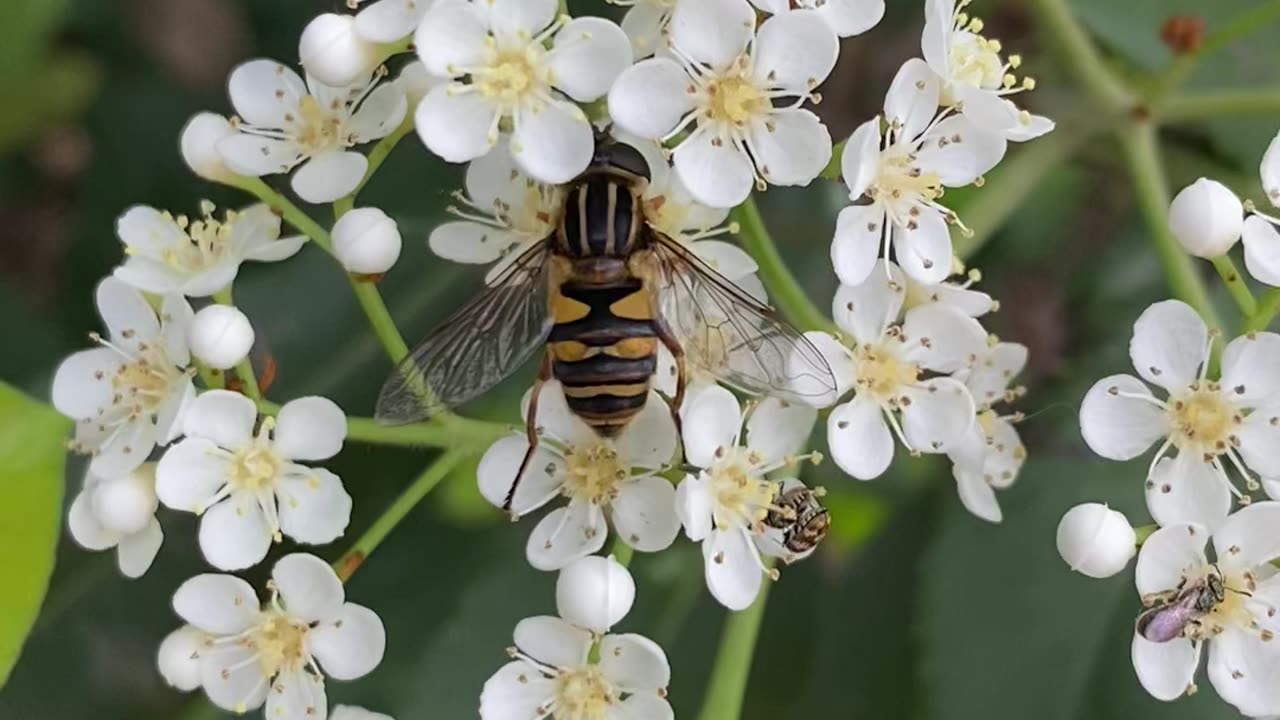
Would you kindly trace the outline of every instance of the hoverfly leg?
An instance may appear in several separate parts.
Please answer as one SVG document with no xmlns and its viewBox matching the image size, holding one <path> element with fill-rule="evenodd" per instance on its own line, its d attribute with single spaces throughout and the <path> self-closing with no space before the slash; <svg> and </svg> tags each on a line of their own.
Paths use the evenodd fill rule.
<svg viewBox="0 0 1280 720">
<path fill-rule="evenodd" d="M 537 376 L 531 391 L 526 429 L 528 447 L 505 499 L 502 509 L 510 514 L 516 491 L 538 447 L 540 439 L 538 434 L 537 415 L 539 400 L 542 389 L 552 374 L 551 354 L 547 353 L 540 364 Z"/>
<path fill-rule="evenodd" d="M 656 315 L 654 321 L 654 328 L 659 339 L 671 354 L 676 365 L 677 373 L 676 391 L 671 403 L 670 409 L 676 428 L 677 434 L 682 436 L 682 425 L 680 412 L 685 394 L 687 379 L 686 356 L 682 347 L 669 326 L 660 315 Z"/>
</svg>

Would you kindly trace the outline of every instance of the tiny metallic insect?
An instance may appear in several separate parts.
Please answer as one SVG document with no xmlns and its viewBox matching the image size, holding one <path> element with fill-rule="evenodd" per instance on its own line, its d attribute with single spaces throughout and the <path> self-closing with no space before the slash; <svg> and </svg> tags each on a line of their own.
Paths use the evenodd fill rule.
<svg viewBox="0 0 1280 720">
<path fill-rule="evenodd" d="M 798 485 L 782 492 L 778 499 L 777 508 L 770 511 L 765 520 L 766 525 L 783 531 L 783 545 L 790 551 L 798 555 L 812 552 L 822 541 L 830 528 L 830 515 L 818 500 L 824 493 L 822 488 L 811 489 L 802 485 Z"/>
<path fill-rule="evenodd" d="M 1163 643 L 1192 634 L 1197 634 L 1201 619 L 1225 599 L 1226 587 L 1222 576 L 1215 568 L 1203 578 L 1189 585 L 1184 584 L 1164 598 L 1158 601 L 1156 605 L 1140 614 L 1136 622 L 1136 631 L 1150 642 Z"/>
<path fill-rule="evenodd" d="M 529 448 L 506 497 L 503 509 L 510 510 L 517 490 L 538 445 L 537 401 L 546 381 L 560 380 L 569 410 L 602 437 L 618 436 L 647 403 L 660 342 L 675 358 L 678 385 L 669 407 L 677 424 L 687 382 L 687 365 L 707 372 L 726 385 L 751 395 L 771 395 L 790 401 L 819 405 L 834 398 L 837 383 L 828 364 L 814 345 L 769 308 L 717 272 L 677 240 L 660 233 L 646 223 L 643 198 L 651 172 L 639 149 L 598 133 L 594 157 L 585 172 L 562 188 L 565 200 L 552 234 L 512 259 L 481 293 L 427 336 L 382 386 L 375 417 L 385 424 L 416 422 L 479 396 L 515 372 L 541 348 L 542 358 L 532 391 L 526 425 Z"/>
</svg>

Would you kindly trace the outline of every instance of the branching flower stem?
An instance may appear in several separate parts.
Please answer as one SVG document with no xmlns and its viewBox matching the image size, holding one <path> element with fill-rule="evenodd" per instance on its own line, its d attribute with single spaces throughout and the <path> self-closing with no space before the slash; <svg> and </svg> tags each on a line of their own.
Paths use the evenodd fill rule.
<svg viewBox="0 0 1280 720">
<path fill-rule="evenodd" d="M 514 427 L 505 424 L 474 419 L 454 415 L 448 423 L 435 421 L 396 426 L 385 426 L 368 417 L 349 417 L 347 438 L 352 441 L 376 445 L 407 447 L 425 447 L 482 449 L 493 442 L 514 432 Z M 278 404 L 265 400 L 257 400 L 258 411 L 266 415 L 275 415 L 281 410 Z"/>
<path fill-rule="evenodd" d="M 746 202 L 734 209 L 730 217 L 740 226 L 739 236 L 745 249 L 757 262 L 761 279 L 768 290 L 771 299 L 789 321 L 802 330 L 827 330 L 833 326 L 829 319 L 812 302 L 806 292 L 786 265 L 768 231 L 754 199 L 749 198 Z"/>
</svg>

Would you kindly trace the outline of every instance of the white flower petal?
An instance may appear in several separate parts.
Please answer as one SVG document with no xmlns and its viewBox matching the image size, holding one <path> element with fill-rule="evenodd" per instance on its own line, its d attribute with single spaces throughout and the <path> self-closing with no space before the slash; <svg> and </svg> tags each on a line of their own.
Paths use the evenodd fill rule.
<svg viewBox="0 0 1280 720">
<path fill-rule="evenodd" d="M 986 333 L 978 321 L 956 310 L 941 304 L 932 304 L 914 308 L 906 313 L 902 326 L 907 345 L 905 357 L 921 367 L 941 373 L 952 373 L 973 366 L 988 349 Z"/>
<path fill-rule="evenodd" d="M 87 488 L 76 495 L 68 513 L 67 527 L 74 540 L 83 547 L 89 550 L 98 551 L 108 549 L 116 545 L 122 539 L 120 533 L 105 528 L 94 512 L 92 500 L 93 493 L 91 489 Z"/>
<path fill-rule="evenodd" d="M 329 716 L 329 720 L 394 720 L 390 716 L 380 713 L 375 713 L 357 706 L 337 705 L 333 709 Z"/>
<path fill-rule="evenodd" d="M 222 570 L 233 571 L 247 569 L 264 560 L 272 542 L 272 534 L 262 510 L 255 499 L 246 493 L 236 493 L 229 498 L 217 503 L 207 510 L 202 517 L 199 530 L 199 544 L 206 560 L 213 566 Z"/>
<path fill-rule="evenodd" d="M 753 51 L 754 65 L 752 71 L 757 85 L 784 88 L 804 95 L 825 81 L 835 65 L 839 50 L 839 39 L 829 24 L 817 13 L 803 12 L 791 12 L 767 18 L 758 28 Z"/>
<path fill-rule="evenodd" d="M 608 534 L 606 521 L 600 507 L 582 500 L 571 500 L 566 506 L 550 511 L 535 527 L 526 543 L 526 558 L 533 567 L 546 571 L 559 570 L 575 560 L 597 552 L 603 547 Z"/>
<path fill-rule="evenodd" d="M 220 139 L 215 146 L 219 155 L 230 169 L 237 174 L 256 177 L 265 175 L 288 172 L 302 159 L 301 151 L 295 143 L 289 140 L 271 138 L 245 133 L 236 133 Z"/>
<path fill-rule="evenodd" d="M 884 16 L 886 7 L 885 0 L 828 0 L 816 8 L 818 13 L 840 37 L 849 37 L 859 35 L 875 27 Z"/>
<path fill-rule="evenodd" d="M 731 610 L 742 610 L 750 606 L 758 595 L 764 574 L 757 548 L 751 540 L 746 530 L 740 529 L 719 530 L 715 529 L 702 544 L 706 582 L 711 593 L 722 605 Z"/>
<path fill-rule="evenodd" d="M 514 718 L 535 718 L 541 707 L 555 697 L 557 690 L 557 681 L 544 676 L 529 664 L 523 661 L 513 661 L 506 664 L 485 682 L 480 697 L 480 720 L 510 720 Z"/>
<path fill-rule="evenodd" d="M 1162 527 L 1149 536 L 1139 551 L 1134 573 L 1136 587 L 1140 595 L 1145 596 L 1163 593 L 1177 588 L 1191 572 L 1197 571 L 1207 563 L 1204 552 L 1205 543 L 1209 540 L 1209 534 L 1203 526 L 1188 524 L 1176 524 Z"/>
<path fill-rule="evenodd" d="M 1260 175 L 1263 188 L 1272 204 L 1280 207 L 1280 133 L 1270 143 L 1264 155 L 1260 165 Z"/>
<path fill-rule="evenodd" d="M 295 172 L 291 180 L 291 188 L 304 201 L 315 204 L 332 202 L 352 192 L 356 188 L 363 177 L 368 166 L 367 158 L 358 152 L 348 151 L 330 151 L 312 157 Z"/>
<path fill-rule="evenodd" d="M 878 262 L 864 283 L 855 286 L 843 285 L 838 289 L 832 303 L 832 316 L 837 325 L 852 336 L 853 340 L 859 344 L 879 343 L 889 326 L 897 322 L 905 297 L 906 280 L 902 272 L 897 266 L 890 263 L 887 270 L 882 259 Z"/>
<path fill-rule="evenodd" d="M 586 661 L 591 648 L 592 640 L 590 631 L 575 626 L 559 617 L 547 616 L 536 616 L 523 619 L 517 625 L 514 631 L 514 642 L 518 648 L 540 663 L 554 667 L 575 667 L 583 665 Z"/>
<path fill-rule="evenodd" d="M 1022 371 L 1028 359 L 1028 350 L 1026 346 L 1018 343 L 1001 342 L 991 349 L 973 367 L 965 379 L 966 386 L 970 389 L 978 406 L 990 406 L 1001 401 L 1012 379 Z"/>
<path fill-rule="evenodd" d="M 332 568 L 318 557 L 305 553 L 293 553 L 283 557 L 274 564 L 271 575 L 287 613 L 292 618 L 311 623 L 330 619 L 338 615 L 345 600 L 345 594 L 341 582 Z"/>
<path fill-rule="evenodd" d="M 121 571 L 126 577 L 133 578 L 141 577 L 148 570 L 155 558 L 163 542 L 164 537 L 162 529 L 158 521 L 153 518 L 141 531 L 122 537 L 117 548 L 117 562 Z"/>
<path fill-rule="evenodd" d="M 506 230 L 470 221 L 452 221 L 437 226 L 429 235 L 429 246 L 437 256 L 455 262 L 470 264 L 486 264 L 494 262 L 502 257 L 513 247 L 522 242 L 520 237 Z"/>
<path fill-rule="evenodd" d="M 744 0 L 706 0 L 702 2 L 684 2 L 678 3 L 670 21 L 669 28 L 671 42 L 687 56 L 716 70 L 724 69 L 746 49 L 754 34 L 756 17 L 753 8 Z"/>
<path fill-rule="evenodd" d="M 687 399 L 682 414 L 685 451 L 688 462 L 697 467 L 708 467 L 714 462 L 716 450 L 733 446 L 740 430 L 742 417 L 740 405 L 732 393 L 723 387 L 713 386 L 693 397 Z"/>
<path fill-rule="evenodd" d="M 541 428 L 545 434 L 567 445 L 593 445 L 599 438 L 576 414 L 569 409 L 560 382 L 553 379 L 544 385 L 539 399 L 536 425 Z M 521 416 L 528 419 L 532 389 L 522 399 Z"/>
<path fill-rule="evenodd" d="M 702 474 L 697 475 L 687 475 L 680 483 L 676 491 L 676 512 L 688 538 L 696 542 L 701 541 L 709 535 L 712 529 L 712 514 L 715 502 L 710 480 Z"/>
<path fill-rule="evenodd" d="M 886 218 L 884 210 L 880 205 L 855 205 L 844 208 L 839 214 L 831 250 L 831 258 L 833 266 L 842 286 L 857 286 L 867 280 L 876 266 L 883 240 Z"/>
<path fill-rule="evenodd" d="M 1174 197 L 1168 212 L 1168 228 L 1182 247 L 1191 254 L 1210 259 L 1226 254 L 1236 242 L 1240 240 L 1243 227 L 1244 210 L 1241 200 L 1226 186 L 1216 181 L 1201 177 L 1197 181 L 1183 189 Z"/>
<path fill-rule="evenodd" d="M 608 96 L 609 115 L 619 128 L 646 139 L 661 138 L 674 129 L 683 117 L 694 109 L 694 101 L 687 89 L 691 81 L 689 76 L 677 62 L 669 58 L 650 58 L 624 70 L 610 89 Z"/>
<path fill-rule="evenodd" d="M 912 401 L 901 410 L 902 427 L 907 441 L 913 449 L 926 453 L 944 452 L 952 445 L 962 439 L 974 421 L 975 409 L 973 399 L 963 384 L 953 378 L 943 377 L 929 380 L 919 389 L 913 388 L 903 392 Z"/>
<path fill-rule="evenodd" d="M 178 294 L 168 294 L 161 300 L 160 313 L 161 323 L 160 338 L 165 347 L 165 352 L 170 362 L 179 367 L 184 367 L 190 363 L 190 353 L 188 341 L 189 330 L 194 318 L 194 312 L 185 298 Z"/>
<path fill-rule="evenodd" d="M 923 56 L 932 70 L 940 76 L 948 78 L 952 75 L 950 67 L 950 44 L 955 22 L 955 0 L 927 0 L 925 10 L 925 22 L 921 44 Z"/>
<path fill-rule="evenodd" d="M 489 0 L 480 6 L 484 10 L 494 34 L 501 38 L 512 40 L 523 40 L 537 34 L 555 19 L 557 11 L 557 0 Z"/>
<path fill-rule="evenodd" d="M 246 581 L 230 575 L 205 573 L 194 577 L 180 585 L 173 597 L 173 609 L 183 620 L 201 630 L 216 635 L 233 635 L 241 633 L 251 627 L 257 618 L 260 606 L 259 601 L 252 587 Z"/>
<path fill-rule="evenodd" d="M 401 86 L 396 83 L 384 83 L 371 92 L 362 102 L 352 117 L 349 127 L 353 140 L 357 143 L 365 143 L 385 137 L 395 130 L 403 121 L 408 109 L 408 100 Z"/>
<path fill-rule="evenodd" d="M 135 351 L 142 345 L 151 344 L 160 334 L 160 322 L 155 312 L 138 290 L 113 277 L 107 277 L 98 284 L 95 295 L 97 309 L 107 329 L 107 335 L 116 343 Z"/>
<path fill-rule="evenodd" d="M 1114 460 L 1130 460 L 1142 454 L 1158 439 L 1165 436 L 1169 431 L 1168 420 L 1165 411 L 1153 403 L 1154 399 L 1146 385 L 1130 375 L 1114 375 L 1102 379 L 1093 385 L 1083 400 L 1079 416 L 1082 434 L 1089 447 L 1100 456 Z M 1138 396 L 1152 400 L 1138 399 L 1132 396 Z"/>
<path fill-rule="evenodd" d="M 53 380 L 51 394 L 52 403 L 57 410 L 68 417 L 79 420 L 95 419 L 101 410 L 111 405 L 114 392 L 112 377 L 123 364 L 122 356 L 105 346 L 77 352 L 66 358 L 58 367 Z"/>
<path fill-rule="evenodd" d="M 1225 478 L 1221 477 L 1213 467 L 1193 452 L 1181 452 L 1174 458 L 1165 457 L 1158 462 L 1146 484 L 1147 505 L 1153 519 L 1162 526 L 1184 523 L 1193 523 L 1202 525 L 1211 530 L 1217 527 L 1226 519 L 1231 507 L 1231 495 Z"/>
<path fill-rule="evenodd" d="M 295 112 L 301 99 L 309 94 L 301 77 L 290 68 L 272 60 L 256 59 L 237 66 L 232 72 L 228 81 L 229 96 L 238 116 L 250 124 L 268 128 L 284 128 L 290 125 L 285 115 Z"/>
<path fill-rule="evenodd" d="M 600 642 L 600 671 L 614 687 L 629 693 L 655 693 L 666 688 L 671 678 L 671 669 L 665 653 L 657 643 L 643 636 L 635 634 L 607 635 Z"/>
<path fill-rule="evenodd" d="M 352 501 L 338 476 L 322 468 L 305 468 L 296 465 L 294 470 L 306 470 L 305 474 L 291 474 L 277 481 L 276 493 L 281 531 L 296 542 L 317 545 L 326 544 L 342 536 L 350 520 Z"/>
<path fill-rule="evenodd" d="M 1017 124 L 1012 128 L 1005 130 L 1005 138 L 1011 142 L 1026 142 L 1043 136 L 1055 130 L 1057 124 L 1052 120 L 1044 116 L 1033 114 L 1024 117 L 1021 110 L 1017 110 Z"/>
<path fill-rule="evenodd" d="M 850 198 L 856 201 L 879 174 L 881 157 L 880 148 L 880 118 L 876 117 L 860 125 L 848 140 L 842 152 L 841 161 L 841 170 L 843 179 L 850 191 Z"/>
<path fill-rule="evenodd" d="M 482 66 L 488 51 L 488 27 L 484 13 L 479 6 L 463 0 L 439 0 L 433 4 L 418 26 L 414 39 L 414 45 L 419 57 L 431 74 L 443 77 L 456 77 L 463 74 L 465 68 Z"/>
<path fill-rule="evenodd" d="M 964 507 L 975 516 L 990 523 L 1001 523 L 1002 513 L 994 489 L 985 479 L 980 469 L 953 464 L 952 474 L 957 484 L 958 495 Z"/>
<path fill-rule="evenodd" d="M 765 464 L 772 464 L 800 452 L 809 438 L 817 419 L 818 412 L 816 408 L 806 405 L 790 403 L 775 397 L 765 397 L 755 408 L 746 421 L 746 444 L 750 449 L 759 453 L 764 459 Z"/>
<path fill-rule="evenodd" d="M 963 81 L 952 82 L 950 88 L 961 106 L 962 118 L 995 137 L 1004 140 L 1007 132 L 1018 125 L 1019 111 L 994 90 L 975 86 Z"/>
<path fill-rule="evenodd" d="M 552 50 L 544 60 L 554 79 L 555 87 L 579 102 L 592 102 L 605 95 L 623 70 L 631 65 L 632 56 L 629 41 L 622 29 L 612 22 L 598 17 L 579 17 L 565 24 L 556 34 Z"/>
<path fill-rule="evenodd" d="M 336 617 L 324 621 L 312 629 L 307 638 L 308 648 L 328 677 L 339 680 L 350 680 L 362 677 L 378 666 L 384 654 L 386 638 L 383 623 L 375 612 L 365 607 L 348 602 L 342 606 Z"/>
<path fill-rule="evenodd" d="M 1260 641 L 1257 631 L 1236 627 L 1227 627 L 1209 643 L 1208 674 L 1215 690 L 1222 699 L 1235 706 L 1240 713 L 1249 717 L 1273 717 L 1280 712 L 1280 657 L 1272 643 Z"/>
<path fill-rule="evenodd" d="M 673 543 L 681 525 L 679 518 L 676 513 L 676 490 L 669 481 L 662 477 L 653 476 L 640 478 L 621 484 L 611 507 L 611 520 L 618 535 L 631 547 L 644 552 L 657 552 L 667 548 Z"/>
<path fill-rule="evenodd" d="M 252 438 L 258 411 L 252 400 L 238 393 L 225 390 L 211 390 L 199 395 L 186 412 L 183 424 L 183 434 L 189 437 L 204 438 L 224 448 L 237 449 L 249 443 Z"/>
<path fill-rule="evenodd" d="M 448 162 L 458 163 L 467 162 L 487 154 L 497 142 L 496 126 L 497 122 L 497 108 L 479 92 L 466 92 L 464 87 L 455 83 L 438 85 L 431 89 L 419 104 L 415 112 L 415 128 L 427 148 Z"/>
<path fill-rule="evenodd" d="M 572 103 L 555 100 L 532 110 L 518 109 L 515 118 L 515 130 L 511 140 L 511 151 L 516 162 L 525 173 L 542 182 L 552 184 L 566 183 L 584 170 L 591 161 L 595 146 L 592 126 L 579 107 Z"/>
<path fill-rule="evenodd" d="M 653 469 L 664 467 L 671 462 L 678 443 L 677 432 L 670 408 L 655 391 L 650 391 L 646 404 L 614 442 L 621 458 L 634 467 Z"/>
<path fill-rule="evenodd" d="M 996 166 L 1006 154 L 1007 142 L 1003 134 L 991 131 L 985 127 L 977 127 L 967 116 L 951 116 L 938 123 L 930 132 L 924 145 L 917 155 L 918 165 L 936 173 L 943 184 L 949 187 L 957 187 L 969 185 Z"/>
<path fill-rule="evenodd" d="M 934 284 L 944 281 L 951 273 L 953 249 L 949 225 L 941 211 L 925 209 L 906 226 L 893 224 L 890 229 L 895 256 L 902 269 L 913 279 L 923 284 Z"/>
<path fill-rule="evenodd" d="M 1130 355 L 1136 369 L 1141 377 L 1172 392 L 1185 390 L 1197 377 L 1201 364 L 1208 359 L 1208 329 L 1197 313 L 1188 304 L 1175 300 L 1167 300 L 1151 305 L 1135 322 L 1133 337 L 1130 344 Z"/>
<path fill-rule="evenodd" d="M 315 461 L 328 459 L 340 451 L 347 432 L 346 415 L 334 402 L 324 397 L 309 396 L 290 401 L 281 408 L 273 434 L 274 447 L 281 456 L 289 459 Z"/>
<path fill-rule="evenodd" d="M 657 694 L 633 694 L 624 700 L 621 704 L 614 706 L 608 720 L 674 720 L 674 712 L 669 703 L 665 698 Z"/>
<path fill-rule="evenodd" d="M 1140 683 L 1154 698 L 1164 701 L 1176 700 L 1187 692 L 1188 688 L 1193 682 L 1195 673 L 1200 661 L 1200 646 L 1185 638 L 1180 638 L 1164 643 L 1151 642 L 1135 631 L 1131 649 L 1131 658 Z"/>
<path fill-rule="evenodd" d="M 1224 392 L 1232 402 L 1251 405 L 1266 401 L 1280 394 L 1280 335 L 1270 332 L 1254 332 L 1237 337 L 1226 346 L 1221 359 L 1222 372 L 1221 383 Z"/>
<path fill-rule="evenodd" d="M 766 120 L 758 120 L 752 124 L 747 140 L 747 144 L 763 177 L 770 183 L 776 185 L 807 185 L 818 176 L 831 160 L 832 144 L 828 130 L 815 114 L 805 109 L 784 109 L 771 112 Z M 823 32 L 831 34 L 824 26 Z"/>
<path fill-rule="evenodd" d="M 1273 477 L 1280 474 L 1280 406 L 1258 408 L 1248 416 L 1237 430 L 1235 436 L 1239 442 L 1238 451 L 1241 458 L 1250 469 L 1264 476 Z"/>
<path fill-rule="evenodd" d="M 1275 531 L 1280 525 L 1280 502 L 1265 501 L 1254 503 L 1233 513 L 1214 534 L 1213 541 L 1219 564 L 1234 568 L 1253 568 L 1270 562 L 1280 556 L 1280 535 Z"/>
<path fill-rule="evenodd" d="M 708 239 L 693 242 L 689 246 L 695 254 L 727 279 L 737 281 L 758 271 L 759 267 L 755 260 L 744 249 L 724 241 Z M 706 229 L 721 224 L 724 219 L 724 210 L 705 209 L 720 216 L 719 220 L 704 224 L 699 229 Z M 694 206 L 700 208 L 704 206 Z"/>
<path fill-rule="evenodd" d="M 481 494 L 496 507 L 502 506 L 528 449 L 527 437 L 520 435 L 501 438 L 492 445 L 482 457 L 477 470 L 477 478 Z M 557 494 L 564 477 L 564 460 L 543 444 L 539 444 L 514 495 L 511 510 L 518 515 L 524 515 L 542 506 Z"/>
<path fill-rule="evenodd" d="M 355 17 L 355 31 L 368 40 L 377 43 L 390 43 L 413 34 L 431 3 L 420 0 L 378 0 L 364 6 Z"/>
<path fill-rule="evenodd" d="M 323 681 L 307 669 L 283 670 L 275 680 L 266 700 L 265 717 L 275 720 L 312 720 L 318 717 L 323 717 L 328 705 Z"/>
<path fill-rule="evenodd" d="M 170 686 L 182 692 L 190 692 L 200 687 L 199 658 L 208 637 L 205 633 L 190 625 L 184 625 L 164 638 L 157 653 L 157 664 L 161 675 Z"/>
<path fill-rule="evenodd" d="M 754 178 L 750 159 L 728 142 L 719 141 L 710 131 L 700 130 L 685 139 L 673 152 L 674 167 L 681 181 L 696 200 L 711 207 L 726 208 L 738 205 L 748 197 L 754 184 Z"/>
<path fill-rule="evenodd" d="M 884 110 L 885 119 L 892 125 L 896 122 L 901 125 L 900 136 L 911 139 L 919 137 L 934 120 L 938 110 L 940 85 L 938 77 L 923 60 L 913 58 L 904 63 L 897 73 L 886 95 Z"/>
<path fill-rule="evenodd" d="M 1280 231 L 1269 221 L 1256 215 L 1250 215 L 1244 222 L 1242 235 L 1246 268 L 1251 276 L 1260 282 L 1272 286 L 1280 286 Z"/>
<path fill-rule="evenodd" d="M 241 644 L 214 646 L 202 654 L 200 661 L 200 684 L 211 702 L 221 708 L 232 712 L 245 713 L 261 707 L 269 691 L 270 679 L 263 674 L 262 666 L 257 660 L 256 651 Z"/>
<path fill-rule="evenodd" d="M 229 454 L 219 448 L 212 442 L 203 438 L 188 437 L 167 449 L 156 466 L 156 493 L 160 501 L 168 508 L 190 512 L 201 512 L 205 505 L 230 479 L 231 468 Z"/>
<path fill-rule="evenodd" d="M 159 432 L 150 417 L 140 416 L 126 421 L 109 443 L 102 445 L 90 464 L 90 470 L 98 475 L 107 477 L 123 475 L 135 469 L 146 459 L 159 439 Z"/>
<path fill-rule="evenodd" d="M 879 406 L 870 399 L 856 396 L 853 401 L 838 406 L 830 413 L 827 424 L 828 442 L 832 458 L 845 473 L 862 480 L 875 479 L 887 469 L 894 455 L 894 439 Z"/>
<path fill-rule="evenodd" d="M 851 388 L 851 384 L 854 378 L 854 361 L 851 353 L 848 348 L 828 333 L 815 331 L 810 331 L 804 335 L 819 352 L 827 363 L 835 378 L 837 386 L 835 398 L 843 397 Z"/>
</svg>

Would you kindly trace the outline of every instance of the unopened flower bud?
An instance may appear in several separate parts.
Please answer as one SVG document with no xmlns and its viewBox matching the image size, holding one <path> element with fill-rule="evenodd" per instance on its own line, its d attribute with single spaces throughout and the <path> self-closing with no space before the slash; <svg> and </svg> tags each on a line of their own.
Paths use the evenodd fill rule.
<svg viewBox="0 0 1280 720">
<path fill-rule="evenodd" d="M 184 160 L 190 169 L 199 177 L 216 182 L 227 183 L 239 177 L 227 167 L 217 149 L 218 142 L 236 132 L 225 117 L 212 112 L 203 112 L 192 116 L 182 130 L 180 141 L 180 149 Z"/>
<path fill-rule="evenodd" d="M 299 42 L 299 56 L 302 64 L 308 73 L 324 84 L 333 87 L 344 87 L 354 84 L 372 71 L 381 61 L 380 49 L 355 31 L 355 20 L 352 16 L 327 13 L 315 17 L 304 29 Z"/>
<path fill-rule="evenodd" d="M 1057 547 L 1061 556 L 1074 571 L 1096 578 L 1110 577 L 1122 571 L 1136 552 L 1136 534 L 1123 514 L 1098 503 L 1084 503 L 1071 508 L 1063 517 L 1057 529 Z"/>
<path fill-rule="evenodd" d="M 1217 181 L 1201 178 L 1183 190 L 1174 198 L 1169 211 L 1169 229 L 1187 253 L 1211 260 L 1225 254 L 1241 237 L 1244 213 L 1242 203 L 1234 193 Z"/>
<path fill-rule="evenodd" d="M 227 305 L 216 304 L 207 306 L 196 313 L 189 330 L 189 342 L 192 353 L 211 368 L 225 370 L 235 366 L 247 357 L 255 338 L 254 330 L 248 318 L 237 308 Z"/>
<path fill-rule="evenodd" d="M 629 613 L 634 601 L 636 589 L 633 579 L 627 570 L 612 557 L 588 556 L 574 562 L 561 570 L 556 585 L 557 608 L 561 617 L 572 624 L 603 634 Z"/>
<path fill-rule="evenodd" d="M 200 687 L 199 654 L 204 649 L 206 637 L 201 631 L 190 625 L 186 625 L 171 633 L 163 640 L 158 651 L 157 664 L 161 675 L 169 685 L 182 692 L 190 692 Z"/>
<path fill-rule="evenodd" d="M 332 234 L 334 253 L 348 272 L 359 274 L 381 274 L 386 272 L 396 263 L 401 251 L 402 239 L 395 221 L 378 208 L 369 207 L 351 210 L 342 216 L 333 227 Z"/>
<path fill-rule="evenodd" d="M 154 464 L 146 464 L 124 476 L 105 480 L 98 484 L 94 491 L 93 506 L 96 516 L 105 528 L 127 536 L 142 531 L 152 519 L 158 507 L 158 501 L 155 490 Z"/>
</svg>

